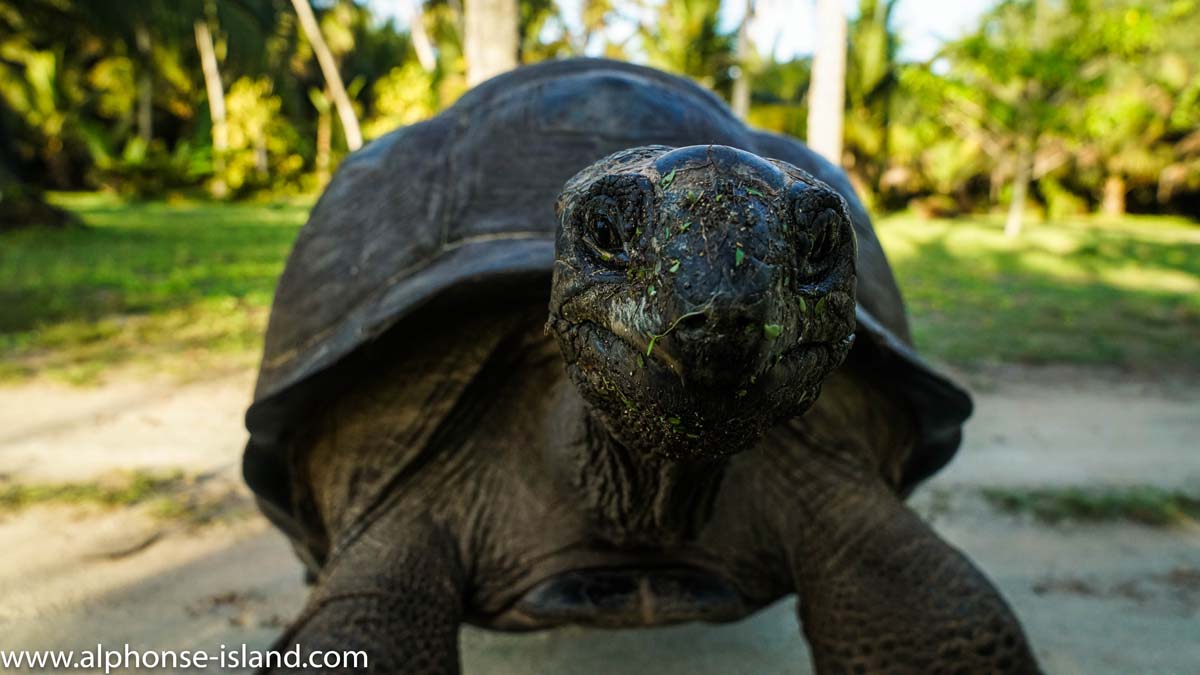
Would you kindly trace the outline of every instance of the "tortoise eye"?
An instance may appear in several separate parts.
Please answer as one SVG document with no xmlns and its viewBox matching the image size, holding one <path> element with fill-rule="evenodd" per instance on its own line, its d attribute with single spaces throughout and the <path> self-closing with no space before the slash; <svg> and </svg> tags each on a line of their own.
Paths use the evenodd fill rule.
<svg viewBox="0 0 1200 675">
<path fill-rule="evenodd" d="M 620 208 L 614 200 L 606 196 L 596 196 L 586 205 L 585 218 L 584 239 L 602 261 L 620 263 L 627 262 L 627 255 L 625 249 L 625 225 Z"/>
<path fill-rule="evenodd" d="M 593 242 L 600 249 L 612 252 L 623 247 L 621 239 L 618 233 L 618 228 L 605 216 L 599 216 L 591 222 L 590 232 Z"/>
<path fill-rule="evenodd" d="M 590 250 L 592 256 L 611 267 L 628 265 L 631 255 L 635 255 L 641 228 L 652 220 L 654 188 L 644 176 L 637 174 L 618 174 L 599 177 L 589 188 L 574 216 L 575 228 L 584 247 Z"/>
</svg>

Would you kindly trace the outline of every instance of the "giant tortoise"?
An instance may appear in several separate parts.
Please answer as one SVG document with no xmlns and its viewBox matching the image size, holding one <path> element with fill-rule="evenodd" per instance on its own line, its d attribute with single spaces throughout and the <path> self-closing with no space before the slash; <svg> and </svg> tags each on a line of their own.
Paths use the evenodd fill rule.
<svg viewBox="0 0 1200 675">
<path fill-rule="evenodd" d="M 457 635 L 461 622 L 502 630 L 533 630 L 569 624 L 622 627 L 739 619 L 792 592 L 818 673 L 1037 672 L 1037 666 L 1012 611 L 985 577 L 904 505 L 903 498 L 953 456 L 972 403 L 966 394 L 914 354 L 899 291 L 867 214 L 842 172 L 793 139 L 749 129 L 711 93 L 683 79 L 633 65 L 585 58 L 520 68 L 479 85 L 441 115 L 382 137 L 346 159 L 300 233 L 277 288 L 249 425 L 243 472 L 268 517 L 289 536 L 315 584 L 306 608 L 280 639 L 280 648 L 365 650 L 373 672 L 458 673 Z"/>
</svg>

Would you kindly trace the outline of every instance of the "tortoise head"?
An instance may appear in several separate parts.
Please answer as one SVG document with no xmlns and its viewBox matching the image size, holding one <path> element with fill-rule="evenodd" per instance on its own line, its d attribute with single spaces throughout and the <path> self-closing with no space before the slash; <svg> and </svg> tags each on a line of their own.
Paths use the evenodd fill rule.
<svg viewBox="0 0 1200 675">
<path fill-rule="evenodd" d="M 791 165 L 725 146 L 649 147 L 624 150 L 593 164 L 568 181 L 557 203 L 559 224 L 548 329 L 558 340 L 570 376 L 594 412 L 618 442 L 633 450 L 671 458 L 714 458 L 747 449 L 776 421 L 802 413 L 817 398 L 822 380 L 846 356 L 855 328 L 855 242 L 844 199 L 823 183 Z"/>
</svg>

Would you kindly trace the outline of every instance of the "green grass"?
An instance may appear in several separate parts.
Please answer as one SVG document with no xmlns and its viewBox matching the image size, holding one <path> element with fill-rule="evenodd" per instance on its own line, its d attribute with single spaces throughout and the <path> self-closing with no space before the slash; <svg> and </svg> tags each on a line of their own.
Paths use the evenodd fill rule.
<svg viewBox="0 0 1200 675">
<path fill-rule="evenodd" d="M 51 505 L 75 507 L 123 508 L 144 507 L 146 513 L 156 518 L 199 525 L 219 519 L 233 518 L 245 513 L 253 512 L 252 505 L 243 495 L 234 490 L 200 490 L 200 480 L 176 470 L 161 472 L 139 470 L 112 475 L 99 480 L 83 482 L 39 483 L 17 482 L 0 479 L 0 518 L 37 505 Z"/>
<path fill-rule="evenodd" d="M 908 304 L 915 341 L 922 352 L 962 366 L 990 362 L 1103 364 L 1144 369 L 1200 370 L 1200 226 L 1181 219 L 1161 217 L 1129 217 L 1116 222 L 1090 219 L 1050 223 L 1032 222 L 1017 241 L 1004 238 L 1000 219 L 983 217 L 930 221 L 903 215 L 880 219 L 878 230 Z"/>
<path fill-rule="evenodd" d="M 1040 522 L 1054 523 L 1065 521 L 1102 522 L 1124 520 L 1152 526 L 1167 526 L 1200 518 L 1200 496 L 1153 486 L 1116 487 L 1082 487 L 1023 489 L 991 488 L 983 490 L 983 497 L 995 508 L 1012 514 L 1029 514 Z"/>
<path fill-rule="evenodd" d="M 93 382 L 114 367 L 132 364 L 188 376 L 255 363 L 275 282 L 310 204 L 123 203 L 101 195 L 56 195 L 56 201 L 79 214 L 88 227 L 74 230 L 26 230 L 0 235 L 0 380 L 22 380 L 38 374 L 79 383 Z M 992 362 L 1107 364 L 1144 368 L 1200 368 L 1200 227 L 1179 219 L 1134 217 L 1115 222 L 1086 219 L 1049 224 L 1033 222 L 1019 241 L 1005 240 L 1000 220 L 986 217 L 930 221 L 904 215 L 881 218 L 878 228 L 906 297 L 918 348 L 933 357 L 966 366 Z"/>
<path fill-rule="evenodd" d="M 0 235 L 0 379 L 23 379 L 37 373 L 77 382 L 90 382 L 113 366 L 134 363 L 186 374 L 202 373 L 217 367 L 252 362 L 259 348 L 274 287 L 292 240 L 307 214 L 308 204 L 260 204 L 162 203 L 126 204 L 98 195 L 60 195 L 56 201 L 80 214 L 88 227 L 64 231 L 32 229 Z"/>
<path fill-rule="evenodd" d="M 136 472 L 120 476 L 120 479 L 106 482 L 33 484 L 9 482 L 0 482 L 0 513 L 17 511 L 38 504 L 50 503 L 63 504 L 91 504 L 113 507 L 133 506 L 164 495 L 178 489 L 185 481 L 183 474 L 178 472 L 164 473 Z"/>
</svg>

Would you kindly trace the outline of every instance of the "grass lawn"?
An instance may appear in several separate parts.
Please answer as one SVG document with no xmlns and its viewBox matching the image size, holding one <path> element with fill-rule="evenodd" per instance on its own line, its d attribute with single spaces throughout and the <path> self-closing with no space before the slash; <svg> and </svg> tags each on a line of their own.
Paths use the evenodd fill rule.
<svg viewBox="0 0 1200 675">
<path fill-rule="evenodd" d="M 903 215 L 884 218 L 876 225 L 908 304 L 916 343 L 921 351 L 960 366 L 989 362 L 1104 364 L 1141 369 L 1200 370 L 1200 226 L 1182 218 L 1131 216 L 1118 221 L 1080 219 L 1050 223 L 1032 222 L 1017 241 L 1005 238 L 1001 218 L 973 217 L 950 220 L 925 220 Z"/>
<path fill-rule="evenodd" d="M 56 201 L 80 214 L 89 227 L 65 231 L 31 230 L 0 235 L 0 380 L 22 380 L 37 374 L 83 383 L 93 381 L 113 365 L 134 365 L 188 376 L 255 363 L 275 281 L 309 204 L 122 203 L 97 195 L 62 195 Z M 1179 219 L 1131 217 L 1114 223 L 1096 220 L 1030 224 L 1019 241 L 1004 239 L 1001 221 L 987 217 L 929 221 L 902 215 L 883 218 L 877 226 L 908 301 L 918 348 L 933 357 L 964 366 L 993 362 L 1109 364 L 1145 369 L 1200 369 L 1200 227 Z"/>
<path fill-rule="evenodd" d="M 161 203 L 125 204 L 101 195 L 59 195 L 55 201 L 81 215 L 88 227 L 70 230 L 26 230 L 0 235 L 0 380 L 24 379 L 36 373 L 80 383 L 92 381 L 113 365 L 140 365 L 190 376 L 219 368 L 253 364 L 258 355 L 274 286 L 292 242 L 309 209 L 309 204 L 262 204 Z"/>
</svg>

